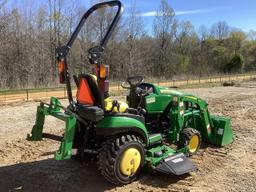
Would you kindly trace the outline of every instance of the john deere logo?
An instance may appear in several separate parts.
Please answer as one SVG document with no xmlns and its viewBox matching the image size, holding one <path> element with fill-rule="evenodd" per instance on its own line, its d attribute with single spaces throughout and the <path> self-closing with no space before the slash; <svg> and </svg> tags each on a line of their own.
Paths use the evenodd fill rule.
<svg viewBox="0 0 256 192">
<path fill-rule="evenodd" d="M 152 98 L 147 98 L 146 101 L 147 105 L 148 104 L 156 102 L 156 101 L 155 97 L 150 97 Z"/>
</svg>

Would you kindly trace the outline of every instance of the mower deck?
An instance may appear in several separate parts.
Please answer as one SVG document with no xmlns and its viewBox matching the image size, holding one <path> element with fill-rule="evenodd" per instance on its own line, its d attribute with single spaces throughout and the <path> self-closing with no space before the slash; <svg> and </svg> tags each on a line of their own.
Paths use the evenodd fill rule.
<svg viewBox="0 0 256 192">
<path fill-rule="evenodd" d="M 197 169 L 189 159 L 183 153 L 179 153 L 175 155 L 172 155 L 164 159 L 156 166 L 154 170 L 155 170 L 162 173 L 174 175 L 182 175 L 196 170 Z"/>
</svg>

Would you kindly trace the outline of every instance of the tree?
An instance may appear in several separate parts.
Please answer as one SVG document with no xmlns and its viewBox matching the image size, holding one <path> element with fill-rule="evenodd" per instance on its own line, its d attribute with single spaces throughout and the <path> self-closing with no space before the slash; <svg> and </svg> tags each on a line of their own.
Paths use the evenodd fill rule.
<svg viewBox="0 0 256 192">
<path fill-rule="evenodd" d="M 167 0 L 161 0 L 160 6 L 156 14 L 153 26 L 155 38 L 155 45 L 154 50 L 155 58 L 156 58 L 154 62 L 156 74 L 155 75 L 161 76 L 166 75 L 168 76 L 174 73 L 173 68 L 171 64 L 171 55 L 172 43 L 174 40 L 175 35 L 177 28 L 177 21 L 175 17 L 175 13 L 171 6 L 169 5 Z"/>
<path fill-rule="evenodd" d="M 241 72 L 242 68 L 243 68 L 244 60 L 242 55 L 240 54 L 235 54 L 230 60 L 225 67 L 225 69 L 228 73 L 235 72 Z"/>
<path fill-rule="evenodd" d="M 209 38 L 210 35 L 209 32 L 208 28 L 204 25 L 201 25 L 198 30 L 198 34 L 201 40 L 202 41 L 203 41 L 208 38 Z"/>
<path fill-rule="evenodd" d="M 140 74 L 143 66 L 142 63 L 141 50 L 139 50 L 139 45 L 138 47 L 139 40 L 143 34 L 143 25 L 141 17 L 139 13 L 139 11 L 136 7 L 136 1 L 132 1 L 129 11 L 127 20 L 125 22 L 125 29 L 123 32 L 125 36 L 125 51 L 126 52 L 122 53 L 128 56 L 123 58 L 123 69 L 127 69 L 122 71 L 127 76 L 133 75 Z"/>
<path fill-rule="evenodd" d="M 186 72 L 190 62 L 191 56 L 192 51 L 193 53 L 193 49 L 196 49 L 199 45 L 197 44 L 198 38 L 194 30 L 194 28 L 192 24 L 188 21 L 184 21 L 179 23 L 177 31 L 175 35 L 178 49 L 176 49 L 178 53 L 179 57 L 177 58 L 178 60 L 177 67 L 175 67 L 176 71 L 177 71 L 180 73 L 184 73 Z"/>
<path fill-rule="evenodd" d="M 230 47 L 233 51 L 235 55 L 238 54 L 238 53 L 241 49 L 243 41 L 244 42 L 246 38 L 246 37 L 245 33 L 240 30 L 233 30 L 230 35 L 230 39 L 231 47 Z"/>
<path fill-rule="evenodd" d="M 248 40 L 244 42 L 242 47 L 242 51 L 241 51 L 244 57 L 244 70 L 249 71 L 255 71 L 256 69 L 256 41 L 248 41 Z"/>
<path fill-rule="evenodd" d="M 251 41 L 256 41 L 256 31 L 252 30 L 250 30 L 247 34 L 247 39 Z"/>
<path fill-rule="evenodd" d="M 228 37 L 230 31 L 230 27 L 228 25 L 225 21 L 219 21 L 218 23 L 214 24 L 211 28 L 211 34 L 213 38 L 214 36 L 214 38 L 219 40 L 223 40 L 223 39 Z"/>
<path fill-rule="evenodd" d="M 234 72 L 256 70 L 256 31 L 246 33 L 239 29 L 230 27 L 223 20 L 208 28 L 202 25 L 196 32 L 192 23 L 183 20 L 178 21 L 173 10 L 166 0 L 162 0 L 154 19 L 152 34 L 147 32 L 136 4 L 136 0 L 132 0 L 127 16 L 122 18 L 113 34 L 103 55 L 103 62 L 111 66 L 110 78 L 123 79 L 130 75 L 143 75 L 147 76 L 171 78 L 175 76 L 194 75 L 202 74 L 209 75 L 216 73 Z M 57 86 L 57 73 L 55 59 L 55 48 L 66 43 L 81 17 L 86 12 L 86 7 L 81 6 L 76 0 L 57 0 L 37 1 L 37 4 L 32 1 L 14 1 L 10 4 L 7 0 L 0 0 L 0 88 L 13 88 L 49 86 Z M 75 74 L 91 72 L 92 66 L 88 64 L 87 53 L 88 49 L 98 43 L 103 36 L 115 13 L 113 9 L 108 7 L 93 14 L 86 23 L 75 41 L 68 57 L 70 68 L 70 72 Z M 102 0 L 95 0 L 94 3 L 98 2 Z"/>
</svg>

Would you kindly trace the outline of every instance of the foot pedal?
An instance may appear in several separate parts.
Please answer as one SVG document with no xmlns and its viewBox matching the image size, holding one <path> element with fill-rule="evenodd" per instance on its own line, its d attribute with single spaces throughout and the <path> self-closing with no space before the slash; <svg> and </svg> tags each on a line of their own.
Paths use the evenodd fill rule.
<svg viewBox="0 0 256 192">
<path fill-rule="evenodd" d="M 168 157 L 164 159 L 156 166 L 155 170 L 162 173 L 174 175 L 182 175 L 196 170 L 197 169 L 189 159 L 182 153 L 178 153 L 180 154 L 173 155 Z"/>
</svg>

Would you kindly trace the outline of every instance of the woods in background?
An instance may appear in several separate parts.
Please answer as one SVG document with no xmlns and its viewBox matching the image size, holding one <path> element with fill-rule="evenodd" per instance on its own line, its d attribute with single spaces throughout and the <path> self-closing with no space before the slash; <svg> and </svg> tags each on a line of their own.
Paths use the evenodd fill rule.
<svg viewBox="0 0 256 192">
<path fill-rule="evenodd" d="M 171 6 L 166 0 L 162 0 L 154 19 L 152 31 L 148 31 L 143 23 L 141 15 L 135 1 L 132 2 L 113 35 L 104 54 L 104 62 L 110 65 L 110 78 L 123 81 L 127 76 L 141 75 L 171 79 L 181 75 L 190 75 L 205 76 L 220 73 L 237 73 L 256 69 L 256 30 L 246 33 L 239 29 L 231 27 L 224 21 L 220 21 L 208 28 L 203 25 L 197 30 L 189 21 L 182 21 L 178 20 Z M 57 68 L 55 61 L 55 48 L 66 43 L 73 30 L 88 7 L 81 7 L 76 0 L 52 0 L 42 1 L 39 5 L 31 0 L 17 1 L 11 4 L 6 0 L 0 0 L 0 88 L 44 87 L 49 86 L 54 86 L 58 85 Z M 91 67 L 88 63 L 87 56 L 87 50 L 97 42 L 103 35 L 116 10 L 107 9 L 99 11 L 90 18 L 77 39 L 68 58 L 71 72 L 77 74 L 83 72 L 91 72 Z M 93 4 L 99 1 L 92 1 Z"/>
</svg>

